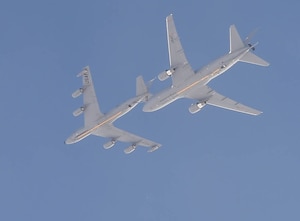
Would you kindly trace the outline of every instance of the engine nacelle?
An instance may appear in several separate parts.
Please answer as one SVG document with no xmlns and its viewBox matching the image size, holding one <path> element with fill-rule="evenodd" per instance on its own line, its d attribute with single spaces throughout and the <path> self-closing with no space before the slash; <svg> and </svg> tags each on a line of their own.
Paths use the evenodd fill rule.
<svg viewBox="0 0 300 221">
<path fill-rule="evenodd" d="M 85 108 L 83 107 L 81 107 L 77 109 L 73 112 L 73 116 L 77 117 L 78 116 L 84 112 Z"/>
<path fill-rule="evenodd" d="M 84 90 L 83 88 L 79 88 L 79 89 L 72 93 L 72 97 L 75 98 L 76 98 L 82 94 Z"/>
<path fill-rule="evenodd" d="M 148 153 L 156 151 L 160 146 L 158 145 L 156 145 L 152 147 L 146 152 L 150 152 Z"/>
<path fill-rule="evenodd" d="M 196 113 L 202 109 L 206 104 L 207 103 L 204 102 L 200 103 L 192 104 L 189 108 L 189 112 L 192 114 Z"/>
<path fill-rule="evenodd" d="M 76 75 L 78 76 L 76 77 L 80 77 L 87 73 L 88 71 L 89 70 L 85 69 Z"/>
<path fill-rule="evenodd" d="M 125 155 L 126 154 L 129 154 L 133 152 L 134 150 L 135 152 L 136 146 L 135 144 L 134 144 L 130 146 L 124 150 Z"/>
<path fill-rule="evenodd" d="M 167 70 L 159 74 L 158 77 L 159 80 L 162 81 L 166 80 L 168 78 L 174 73 L 175 69 L 170 69 L 172 70 Z"/>
<path fill-rule="evenodd" d="M 114 146 L 116 142 L 115 140 L 112 140 L 108 142 L 103 145 L 104 149 L 108 149 Z"/>
</svg>

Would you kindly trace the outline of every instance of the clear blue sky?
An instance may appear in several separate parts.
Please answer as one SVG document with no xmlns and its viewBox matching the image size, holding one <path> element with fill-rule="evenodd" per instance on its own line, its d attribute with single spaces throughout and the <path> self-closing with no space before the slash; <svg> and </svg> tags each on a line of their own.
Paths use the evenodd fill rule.
<svg viewBox="0 0 300 221">
<path fill-rule="evenodd" d="M 0 141 L 0 220 L 10 221 L 97 220 L 156 220 L 202 220 L 211 221 L 222 220 L 239 221 L 268 220 L 277 221 L 286 220 L 295 221 L 300 220 L 300 135 L 299 116 L 300 54 L 299 3 L 295 1 L 221 1 L 161 1 L 157 0 L 145 1 L 84 0 L 66 1 L 14 1 L 2 0 L 0 10 L 0 72 L 1 76 Z M 149 81 L 168 66 L 168 60 L 165 18 L 170 13 L 174 14 L 175 23 L 187 56 L 193 68 L 197 69 L 227 52 L 229 48 L 228 29 L 231 24 L 236 25 L 242 37 L 259 27 L 253 41 L 259 41 L 256 53 L 272 64 L 268 68 L 240 63 L 209 84 L 219 92 L 245 104 L 263 111 L 262 115 L 255 117 L 208 106 L 193 116 L 188 111 L 191 100 L 180 100 L 155 113 L 143 113 L 141 105 L 116 122 L 116 126 L 164 144 L 159 150 L 149 155 L 142 147 L 130 155 L 125 155 L 122 150 L 129 144 L 119 143 L 109 151 L 103 149 L 104 138 L 91 136 L 75 145 L 64 145 L 64 140 L 84 123 L 82 117 L 74 118 L 71 112 L 82 104 L 82 99 L 72 99 L 71 93 L 82 85 L 76 75 L 85 65 L 90 65 L 99 102 L 103 111 L 107 111 L 135 94 L 135 77 L 141 74 Z M 162 82 L 155 81 L 152 90 L 156 92 L 170 85 L 170 81 Z"/>
</svg>

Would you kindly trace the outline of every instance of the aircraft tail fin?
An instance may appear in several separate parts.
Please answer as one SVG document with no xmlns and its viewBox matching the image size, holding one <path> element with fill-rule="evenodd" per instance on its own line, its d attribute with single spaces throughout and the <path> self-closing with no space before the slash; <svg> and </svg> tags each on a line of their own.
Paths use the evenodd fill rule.
<svg viewBox="0 0 300 221">
<path fill-rule="evenodd" d="M 144 100 L 144 102 L 148 100 L 151 95 L 149 92 L 149 88 L 154 79 L 149 82 L 148 83 L 148 84 L 145 83 L 142 76 L 138 76 L 136 79 L 136 96 L 144 96 L 143 102 Z"/>
<path fill-rule="evenodd" d="M 231 25 L 230 28 L 230 53 L 234 51 L 244 47 L 245 45 L 240 36 L 235 26 L 236 25 Z"/>
<path fill-rule="evenodd" d="M 148 91 L 148 89 L 144 81 L 142 76 L 138 76 L 136 79 L 136 96 L 140 96 L 147 93 Z"/>
<path fill-rule="evenodd" d="M 230 28 L 230 53 L 234 51 L 238 50 L 245 47 L 245 46 L 249 46 L 254 52 L 255 48 L 254 46 L 255 46 L 258 44 L 252 45 L 249 43 L 251 37 L 253 36 L 248 36 L 245 41 L 242 40 L 235 26 L 236 25 L 231 25 Z M 262 66 L 267 66 L 270 64 L 250 51 L 248 51 L 243 57 L 239 59 L 239 61 L 257 65 Z"/>
</svg>

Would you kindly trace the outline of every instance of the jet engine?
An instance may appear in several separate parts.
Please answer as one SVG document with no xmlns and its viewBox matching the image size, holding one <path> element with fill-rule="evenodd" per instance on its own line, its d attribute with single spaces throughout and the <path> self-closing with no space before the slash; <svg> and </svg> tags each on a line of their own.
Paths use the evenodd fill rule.
<svg viewBox="0 0 300 221">
<path fill-rule="evenodd" d="M 80 77 L 89 72 L 88 71 L 86 68 L 84 70 L 77 74 L 77 77 Z"/>
<path fill-rule="evenodd" d="M 150 152 L 148 153 L 156 151 L 160 146 L 158 145 L 156 145 L 152 147 L 146 152 Z"/>
<path fill-rule="evenodd" d="M 170 77 L 173 73 L 174 73 L 175 69 L 170 69 L 172 70 L 168 70 L 164 71 L 158 75 L 158 79 L 161 81 L 163 81 Z"/>
<path fill-rule="evenodd" d="M 108 142 L 103 145 L 104 149 L 108 149 L 114 146 L 116 142 L 115 140 L 112 140 Z"/>
<path fill-rule="evenodd" d="M 76 91 L 72 93 L 72 97 L 75 98 L 76 98 L 82 94 L 84 90 L 83 88 L 80 88 L 76 90 Z"/>
<path fill-rule="evenodd" d="M 135 152 L 136 146 L 135 144 L 134 144 L 130 146 L 124 150 L 125 155 L 126 154 L 129 154 L 133 152 L 134 150 Z"/>
<path fill-rule="evenodd" d="M 81 107 L 77 109 L 73 112 L 73 116 L 77 117 L 78 116 L 84 112 L 85 108 L 83 107 Z"/>
<path fill-rule="evenodd" d="M 192 104 L 189 108 L 189 112 L 192 114 L 196 113 L 202 109 L 206 104 L 207 103 L 204 102 L 200 103 Z"/>
</svg>

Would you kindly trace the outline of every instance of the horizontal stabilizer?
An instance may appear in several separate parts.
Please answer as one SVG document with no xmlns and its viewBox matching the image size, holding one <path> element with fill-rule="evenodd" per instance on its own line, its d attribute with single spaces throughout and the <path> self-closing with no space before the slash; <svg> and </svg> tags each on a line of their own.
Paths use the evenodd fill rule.
<svg viewBox="0 0 300 221">
<path fill-rule="evenodd" d="M 245 54 L 242 58 L 239 59 L 239 61 L 248 63 L 257 65 L 262 66 L 269 66 L 269 63 L 256 55 L 249 51 L 249 52 Z"/>
</svg>

